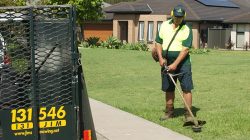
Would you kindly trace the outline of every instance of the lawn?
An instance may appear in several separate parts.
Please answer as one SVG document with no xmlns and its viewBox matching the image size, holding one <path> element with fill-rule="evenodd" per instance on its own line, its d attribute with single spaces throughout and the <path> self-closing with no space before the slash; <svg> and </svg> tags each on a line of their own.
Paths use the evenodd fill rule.
<svg viewBox="0 0 250 140">
<path fill-rule="evenodd" d="M 250 52 L 236 51 L 212 51 L 207 54 L 191 54 L 193 73 L 193 77 L 195 89 L 193 91 L 193 107 L 198 118 L 208 122 L 203 128 L 201 133 L 193 133 L 191 129 L 182 127 L 183 123 L 183 104 L 178 94 L 176 94 L 175 108 L 177 113 L 175 118 L 171 120 L 162 122 L 158 118 L 163 114 L 164 104 L 164 95 L 161 91 L 160 70 L 159 64 L 152 60 L 150 52 L 145 52 L 126 50 L 90 49 L 85 49 L 81 48 L 80 51 L 82 54 L 82 61 L 87 87 L 88 93 L 90 97 L 120 109 L 131 113 L 173 130 L 196 140 L 242 140 L 249 139 L 250 135 L 250 64 Z"/>
</svg>

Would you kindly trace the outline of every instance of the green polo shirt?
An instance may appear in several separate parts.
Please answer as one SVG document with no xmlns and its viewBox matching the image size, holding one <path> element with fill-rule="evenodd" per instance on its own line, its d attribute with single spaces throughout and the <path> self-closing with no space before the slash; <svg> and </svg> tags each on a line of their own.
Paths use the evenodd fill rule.
<svg viewBox="0 0 250 140">
<path fill-rule="evenodd" d="M 162 52 L 162 56 L 166 58 L 168 58 L 167 59 L 169 63 L 173 63 L 175 61 L 183 47 L 191 48 L 192 46 L 192 41 L 193 39 L 192 34 L 192 30 L 185 24 L 183 25 L 177 34 L 175 38 L 169 48 L 168 52 L 167 53 L 167 48 L 175 33 L 178 30 L 179 26 L 178 27 L 174 29 L 173 27 L 173 23 L 172 19 L 171 19 L 162 23 L 162 24 L 158 33 L 157 34 L 155 41 L 160 44 L 162 44 L 162 48 L 163 48 Z M 189 53 L 182 62 L 182 64 L 191 64 L 190 57 Z"/>
</svg>

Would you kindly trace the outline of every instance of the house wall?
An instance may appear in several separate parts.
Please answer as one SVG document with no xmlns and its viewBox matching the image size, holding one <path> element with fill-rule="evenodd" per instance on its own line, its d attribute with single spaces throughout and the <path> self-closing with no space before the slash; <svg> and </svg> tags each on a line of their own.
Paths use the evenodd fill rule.
<svg viewBox="0 0 250 140">
<path fill-rule="evenodd" d="M 233 28 L 231 32 L 231 41 L 234 45 L 232 49 L 235 50 L 243 50 L 245 49 L 244 46 L 237 46 L 238 43 L 237 36 L 239 33 L 239 32 L 243 32 L 244 34 L 244 38 L 242 43 L 245 45 L 246 45 L 246 42 L 249 46 L 250 44 L 250 24 L 233 24 Z"/>
<path fill-rule="evenodd" d="M 134 22 L 136 22 L 135 31 L 136 31 L 135 34 L 136 34 L 135 39 L 137 41 L 139 41 L 138 37 L 139 31 L 138 27 L 139 27 L 138 23 L 140 22 L 138 21 L 144 21 L 144 39 L 147 43 L 149 48 L 152 48 L 153 47 L 155 42 L 153 41 L 154 42 L 150 41 L 147 41 L 148 25 L 149 22 L 153 22 L 153 38 L 155 39 L 157 32 L 157 24 L 160 20 L 160 22 L 166 21 L 167 17 L 166 15 L 138 15 L 137 21 Z"/>
<path fill-rule="evenodd" d="M 119 15 L 121 14 L 115 14 L 113 20 L 113 36 L 119 38 L 120 36 L 120 32 L 119 21 L 127 21 L 128 23 L 128 42 L 133 43 L 135 42 L 135 23 L 136 15 L 134 15 L 128 14 L 130 15 L 125 14 Z"/>
<path fill-rule="evenodd" d="M 192 25 L 193 39 L 193 47 L 195 48 L 199 48 L 200 37 L 199 28 L 199 23 L 197 22 L 193 22 L 191 23 Z"/>
<path fill-rule="evenodd" d="M 106 22 L 94 23 L 84 23 L 83 28 L 84 26 L 84 39 L 86 39 L 90 37 L 99 37 L 100 39 L 100 41 L 104 41 L 107 40 L 108 37 L 113 35 L 113 24 L 111 20 L 110 22 Z"/>
<path fill-rule="evenodd" d="M 152 42 L 147 41 L 148 23 L 152 21 L 153 21 L 154 24 L 153 29 L 154 29 L 153 34 L 153 38 L 155 38 L 157 33 L 157 25 L 158 21 L 166 21 L 168 16 L 166 15 L 160 15 L 134 14 L 116 14 L 114 15 L 113 24 L 113 36 L 119 38 L 120 34 L 119 20 L 120 21 L 128 21 L 128 42 L 130 43 L 134 43 L 138 41 L 139 41 L 138 38 L 139 31 L 138 27 L 139 21 L 144 21 L 144 39 L 148 45 L 149 48 L 152 48 L 154 45 L 154 41 Z M 192 23 L 193 39 L 193 47 L 195 48 L 199 48 L 199 24 L 198 22 L 194 22 Z"/>
</svg>

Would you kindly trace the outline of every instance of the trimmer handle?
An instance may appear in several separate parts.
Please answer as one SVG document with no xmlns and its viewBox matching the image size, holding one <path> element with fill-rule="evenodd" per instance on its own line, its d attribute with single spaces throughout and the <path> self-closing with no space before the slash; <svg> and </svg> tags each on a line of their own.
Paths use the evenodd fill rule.
<svg viewBox="0 0 250 140">
<path fill-rule="evenodd" d="M 167 65 L 167 63 L 164 63 L 163 65 L 165 69 L 164 70 L 164 71 L 168 71 L 169 69 Z"/>
<path fill-rule="evenodd" d="M 167 65 L 167 63 L 165 63 L 163 64 L 164 70 L 161 72 L 164 74 L 168 74 L 169 70 L 169 69 Z"/>
</svg>

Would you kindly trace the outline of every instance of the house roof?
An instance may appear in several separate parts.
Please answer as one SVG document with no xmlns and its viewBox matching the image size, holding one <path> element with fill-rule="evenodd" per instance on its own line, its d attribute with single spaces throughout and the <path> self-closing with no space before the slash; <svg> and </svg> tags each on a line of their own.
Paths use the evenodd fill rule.
<svg viewBox="0 0 250 140">
<path fill-rule="evenodd" d="M 196 1 L 192 0 L 186 0 L 186 4 L 187 2 L 197 14 L 200 18 L 200 20 L 209 20 L 225 22 L 227 20 L 235 16 L 240 15 L 243 13 L 247 13 L 250 9 L 245 6 L 242 2 L 244 0 L 230 0 L 233 2 L 240 7 L 238 8 L 218 7 L 212 6 L 207 6 L 200 3 Z M 244 17 L 243 16 L 242 18 L 238 18 L 238 22 L 242 22 L 247 20 Z M 250 17 L 248 17 L 248 23 L 250 23 Z"/>
<path fill-rule="evenodd" d="M 106 8 L 107 7 L 112 6 L 112 4 L 106 2 L 102 2 L 102 8 Z"/>
<path fill-rule="evenodd" d="M 250 12 L 248 12 L 246 13 L 241 14 L 234 16 L 232 16 L 232 17 L 225 20 L 224 21 L 224 22 L 229 23 L 250 23 Z"/>
<path fill-rule="evenodd" d="M 108 13 L 104 11 L 105 8 L 112 6 L 112 4 L 105 2 L 103 2 L 102 5 L 103 10 L 102 11 L 104 16 L 105 17 L 101 20 L 106 21 L 112 21 L 113 19 L 113 17 L 114 13 Z"/>
<path fill-rule="evenodd" d="M 120 13 L 125 14 L 123 13 L 130 14 L 148 14 L 152 12 L 152 11 L 147 3 L 143 3 L 129 2 L 123 2 L 116 4 L 112 6 L 106 8 L 103 10 L 107 13 Z"/>
<path fill-rule="evenodd" d="M 137 0 L 139 1 L 131 2 L 122 2 L 109 7 L 104 9 L 104 11 L 108 13 L 138 14 L 142 14 L 165 15 L 170 15 L 171 10 L 177 5 L 181 5 L 185 7 L 187 15 L 186 20 L 193 21 L 215 21 L 233 23 L 233 22 L 242 23 L 250 23 L 250 0 L 227 0 L 239 6 L 239 8 L 233 8 L 217 6 L 208 6 L 204 4 L 203 4 L 197 0 Z"/>
<path fill-rule="evenodd" d="M 224 20 L 224 22 L 229 23 L 250 23 L 250 0 L 231 0 L 235 3 L 240 6 L 240 10 L 236 14 L 232 15 L 228 18 Z"/>
</svg>

